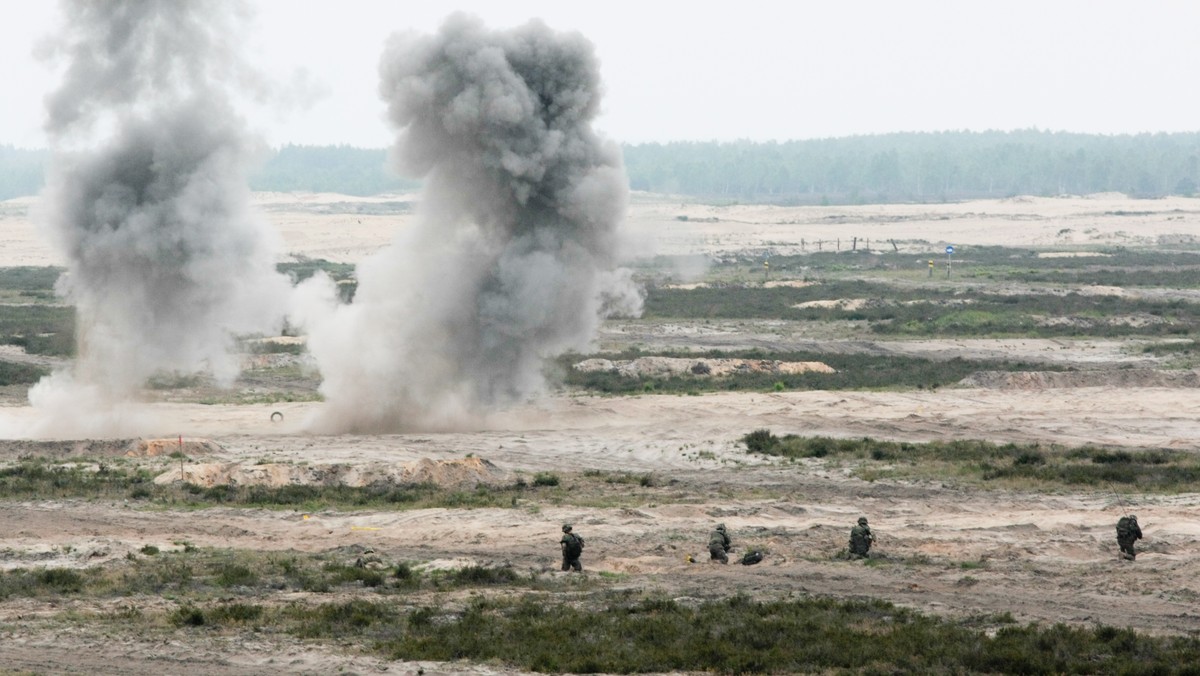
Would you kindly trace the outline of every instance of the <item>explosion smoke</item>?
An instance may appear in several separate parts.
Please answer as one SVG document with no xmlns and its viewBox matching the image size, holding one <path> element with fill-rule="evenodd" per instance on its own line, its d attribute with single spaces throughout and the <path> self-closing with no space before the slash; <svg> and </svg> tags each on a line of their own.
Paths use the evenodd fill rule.
<svg viewBox="0 0 1200 676">
<path fill-rule="evenodd" d="M 239 77 L 236 55 L 238 6 L 221 0 L 174 2 L 71 0 L 64 3 L 67 24 L 55 50 L 68 59 L 62 86 L 47 98 L 47 130 L 55 149 L 41 217 L 67 262 L 67 271 L 59 290 L 76 306 L 79 355 L 73 373 L 57 373 L 31 389 L 30 402 L 71 419 L 81 408 L 129 398 L 154 372 L 211 370 L 221 382 L 231 382 L 239 367 L 229 352 L 234 334 L 278 329 L 289 288 L 287 278 L 275 272 L 270 232 L 250 214 L 246 173 L 252 147 L 224 85 Z"/>
<path fill-rule="evenodd" d="M 357 430 L 448 427 L 490 408 L 534 395 L 542 391 L 544 358 L 589 347 L 602 316 L 640 313 L 641 297 L 626 271 L 617 269 L 619 230 L 629 193 L 618 146 L 602 140 L 590 129 L 601 99 L 598 64 L 590 44 L 580 34 L 559 34 L 537 21 L 509 31 L 489 31 L 475 18 L 454 14 L 434 37 L 408 34 L 390 37 L 381 61 L 381 93 L 399 135 L 391 157 L 402 172 L 425 180 L 417 225 L 399 235 L 391 247 L 359 267 L 359 285 L 353 305 L 339 308 L 331 320 L 310 323 L 309 346 L 321 367 L 326 403 L 324 426 Z"/>
</svg>

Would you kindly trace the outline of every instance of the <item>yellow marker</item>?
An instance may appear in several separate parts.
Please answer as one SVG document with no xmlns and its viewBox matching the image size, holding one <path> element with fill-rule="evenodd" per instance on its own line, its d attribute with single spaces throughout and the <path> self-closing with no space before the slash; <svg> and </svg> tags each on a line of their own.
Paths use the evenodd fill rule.
<svg viewBox="0 0 1200 676">
<path fill-rule="evenodd" d="M 308 520 L 310 519 L 310 515 L 308 514 L 304 514 L 302 517 L 303 520 Z"/>
<path fill-rule="evenodd" d="M 355 526 L 351 526 L 351 530 L 365 530 L 374 531 L 381 529 L 378 527 Z"/>
</svg>

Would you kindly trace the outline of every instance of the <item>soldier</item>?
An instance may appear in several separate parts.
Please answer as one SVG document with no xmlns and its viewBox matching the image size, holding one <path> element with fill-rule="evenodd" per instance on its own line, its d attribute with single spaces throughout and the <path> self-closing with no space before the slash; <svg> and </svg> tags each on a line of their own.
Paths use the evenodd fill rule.
<svg viewBox="0 0 1200 676">
<path fill-rule="evenodd" d="M 726 531 L 726 527 L 723 523 L 717 525 L 715 529 L 710 535 L 709 542 L 710 560 L 715 560 L 725 564 L 729 563 L 727 553 L 732 549 L 732 541 Z"/>
<path fill-rule="evenodd" d="M 387 567 L 383 559 L 371 548 L 366 548 L 362 555 L 357 558 L 354 565 L 358 568 L 364 568 L 374 570 L 381 570 Z"/>
<path fill-rule="evenodd" d="M 1142 532 L 1138 524 L 1136 515 L 1127 515 L 1118 520 L 1116 528 L 1117 538 L 1122 557 L 1128 560 L 1134 560 L 1136 556 L 1136 552 L 1134 546 L 1135 541 L 1142 538 Z"/>
<path fill-rule="evenodd" d="M 584 546 L 584 541 L 582 537 L 572 532 L 572 526 L 569 524 L 563 524 L 562 529 L 563 535 L 560 541 L 563 559 L 561 570 L 563 571 L 574 570 L 578 572 L 582 572 L 582 567 L 580 559 Z"/>
<path fill-rule="evenodd" d="M 849 552 L 852 558 L 867 558 L 869 550 L 875 538 L 872 533 L 866 517 L 860 517 L 850 533 L 849 548 Z"/>
</svg>

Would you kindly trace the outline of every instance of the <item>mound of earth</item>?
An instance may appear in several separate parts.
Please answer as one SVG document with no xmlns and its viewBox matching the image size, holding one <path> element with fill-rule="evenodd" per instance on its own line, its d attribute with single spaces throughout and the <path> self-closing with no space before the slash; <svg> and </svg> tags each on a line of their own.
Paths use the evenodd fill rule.
<svg viewBox="0 0 1200 676">
<path fill-rule="evenodd" d="M 1057 372 L 1040 371 L 1018 372 L 983 371 L 974 373 L 959 382 L 962 386 L 995 389 L 1019 389 L 1030 390 L 1055 388 L 1104 387 L 1145 388 L 1191 388 L 1200 387 L 1200 372 L 1195 370 L 1177 371 L 1166 371 L 1146 369 L 1123 369 L 1117 370 Z"/>
<path fill-rule="evenodd" d="M 175 438 L 148 439 L 138 440 L 130 443 L 124 455 L 130 457 L 155 457 L 180 452 L 187 456 L 205 455 L 223 450 L 218 444 L 206 439 L 186 439 L 179 437 Z"/>
<path fill-rule="evenodd" d="M 155 478 L 155 484 L 169 484 L 181 479 L 185 482 L 205 487 L 228 485 L 278 487 L 298 485 L 361 487 L 380 484 L 397 485 L 434 484 L 445 487 L 467 487 L 503 483 L 508 479 L 507 474 L 488 461 L 480 458 L 465 458 L 452 460 L 438 460 L 422 459 L 411 463 L 362 465 L 341 464 L 299 465 L 278 463 L 250 464 L 237 462 L 188 464 L 180 468 L 174 468 Z"/>
<path fill-rule="evenodd" d="M 587 359 L 574 365 L 574 369 L 583 372 L 612 372 L 629 377 L 655 377 L 679 375 L 710 376 L 725 376 L 742 373 L 794 374 L 808 372 L 834 373 L 834 369 L 821 362 L 785 362 L 774 360 L 703 358 L 642 357 L 632 360 Z"/>
</svg>

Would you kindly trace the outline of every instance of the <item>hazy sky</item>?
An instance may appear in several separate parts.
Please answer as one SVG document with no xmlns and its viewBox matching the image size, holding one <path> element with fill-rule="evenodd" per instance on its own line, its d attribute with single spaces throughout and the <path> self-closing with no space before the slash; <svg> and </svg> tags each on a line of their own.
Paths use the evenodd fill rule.
<svg viewBox="0 0 1200 676">
<path fill-rule="evenodd" d="M 511 27 L 539 17 L 556 29 L 580 31 L 596 45 L 607 92 L 598 129 L 618 141 L 803 139 L 883 132 L 1030 128 L 1103 133 L 1200 130 L 1200 3 L 1195 0 L 1009 0 L 988 2 L 915 0 L 678 2 L 673 0 L 578 2 L 527 0 L 437 2 L 398 0 L 248 0 L 258 14 L 246 48 L 248 60 L 280 82 L 301 83 L 293 100 L 246 114 L 271 143 L 348 144 L 381 148 L 392 140 L 377 93 L 377 64 L 386 36 L 397 30 L 433 31 L 454 9 L 477 14 L 492 27 Z M 0 0 L 0 144 L 42 147 L 43 95 L 56 84 L 55 70 L 31 56 L 37 42 L 56 28 L 56 10 L 51 2 Z"/>
</svg>

